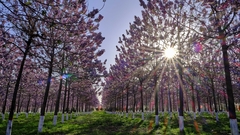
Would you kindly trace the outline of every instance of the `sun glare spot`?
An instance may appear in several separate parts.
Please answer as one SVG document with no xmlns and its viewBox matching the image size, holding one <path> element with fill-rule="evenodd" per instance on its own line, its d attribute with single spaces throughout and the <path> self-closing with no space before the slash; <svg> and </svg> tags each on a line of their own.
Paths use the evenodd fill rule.
<svg viewBox="0 0 240 135">
<path fill-rule="evenodd" d="M 169 59 L 170 59 L 176 56 L 177 50 L 175 48 L 169 47 L 165 49 L 164 52 L 164 57 L 168 58 Z"/>
</svg>

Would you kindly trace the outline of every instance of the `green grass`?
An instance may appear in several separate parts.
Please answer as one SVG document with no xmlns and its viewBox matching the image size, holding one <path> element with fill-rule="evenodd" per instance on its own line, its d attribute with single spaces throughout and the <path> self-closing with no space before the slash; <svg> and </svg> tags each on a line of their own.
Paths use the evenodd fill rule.
<svg viewBox="0 0 240 135">
<path fill-rule="evenodd" d="M 56 126 L 52 126 L 53 114 L 51 113 L 46 114 L 44 124 L 43 133 L 37 133 L 38 122 L 39 120 L 39 115 L 30 115 L 27 119 L 23 112 L 18 118 L 14 117 L 12 135 L 70 135 L 148 135 L 153 135 L 157 134 L 162 135 L 176 135 L 180 134 L 178 124 L 177 113 L 173 114 L 172 118 L 169 118 L 166 113 L 163 118 L 160 113 L 160 121 L 159 126 L 155 126 L 154 120 L 155 116 L 152 114 L 147 114 L 144 121 L 141 120 L 141 114 L 135 114 L 136 119 L 132 119 L 131 113 L 127 119 L 125 115 L 122 117 L 115 114 L 109 114 L 103 111 L 96 111 L 91 114 L 82 114 L 67 121 L 65 121 L 62 125 L 61 120 L 61 115 L 58 116 L 58 122 Z M 215 122 L 215 117 L 208 113 L 204 113 L 200 116 L 197 115 L 195 122 L 189 114 L 185 114 L 184 119 L 184 134 L 189 135 L 226 135 L 230 133 L 229 120 L 225 114 L 219 114 L 219 122 Z M 6 120 L 0 120 L 0 135 L 4 135 L 6 130 L 7 120 L 8 116 L 6 114 Z M 238 117 L 238 124 L 240 124 L 240 113 L 237 113 Z"/>
</svg>

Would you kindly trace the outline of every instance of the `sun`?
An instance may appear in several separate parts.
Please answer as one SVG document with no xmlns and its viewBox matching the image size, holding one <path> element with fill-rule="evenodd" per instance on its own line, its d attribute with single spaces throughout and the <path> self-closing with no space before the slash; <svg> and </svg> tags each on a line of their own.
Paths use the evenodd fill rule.
<svg viewBox="0 0 240 135">
<path fill-rule="evenodd" d="M 176 49 L 171 47 L 167 47 L 164 51 L 164 57 L 169 58 L 167 59 L 171 59 L 175 57 L 177 53 L 177 50 Z"/>
</svg>

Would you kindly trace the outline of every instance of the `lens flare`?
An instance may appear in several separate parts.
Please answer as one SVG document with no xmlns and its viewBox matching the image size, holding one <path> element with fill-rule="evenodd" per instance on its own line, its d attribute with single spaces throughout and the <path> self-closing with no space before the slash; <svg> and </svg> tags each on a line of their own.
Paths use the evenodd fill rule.
<svg viewBox="0 0 240 135">
<path fill-rule="evenodd" d="M 194 45 L 194 50 L 196 53 L 200 53 L 201 52 L 203 48 L 201 43 L 197 42 L 195 42 Z"/>
</svg>

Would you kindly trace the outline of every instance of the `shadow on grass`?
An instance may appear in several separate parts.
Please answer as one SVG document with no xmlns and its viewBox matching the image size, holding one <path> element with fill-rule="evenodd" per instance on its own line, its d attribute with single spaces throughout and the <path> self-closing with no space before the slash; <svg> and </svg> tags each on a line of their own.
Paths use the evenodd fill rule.
<svg viewBox="0 0 240 135">
<path fill-rule="evenodd" d="M 47 130 L 44 131 L 46 132 L 41 134 L 65 134 L 84 135 L 116 135 L 114 134 L 122 135 L 126 135 L 130 134 L 134 135 L 134 134 L 138 135 L 137 130 L 143 122 L 139 119 L 135 119 L 133 120 L 129 118 L 124 118 L 116 117 L 116 115 L 108 114 L 100 112 L 96 112 L 91 115 L 87 116 L 89 115 L 83 117 L 79 117 L 75 120 L 70 123 L 69 124 L 67 128 L 66 126 L 68 125 L 64 124 L 61 125 L 57 128 L 49 128 L 53 131 Z"/>
<path fill-rule="evenodd" d="M 61 124 L 61 115 L 58 116 L 58 124 L 55 126 L 52 125 L 53 114 L 47 114 L 45 118 L 44 125 L 42 133 L 37 133 L 37 128 L 39 119 L 39 115 L 29 115 L 29 118 L 25 118 L 25 115 L 20 115 L 19 118 L 14 118 L 12 135 L 67 135 L 65 134 L 74 135 L 131 135 L 180 135 L 218 135 L 225 135 L 230 133 L 229 121 L 228 117 L 224 114 L 219 114 L 219 122 L 216 122 L 215 117 L 209 114 L 203 114 L 199 116 L 198 115 L 195 121 L 190 114 L 184 114 L 184 132 L 180 133 L 179 130 L 178 120 L 178 116 L 174 114 L 170 119 L 168 115 L 160 116 L 159 119 L 159 126 L 154 126 L 154 115 L 148 115 L 144 121 L 141 120 L 141 115 L 137 118 L 133 119 L 124 117 L 119 117 L 114 114 L 108 114 L 103 111 L 98 112 L 94 112 L 91 114 L 86 114 L 75 117 Z M 6 119 L 3 121 L 0 120 L 0 135 L 3 134 L 4 135 L 6 130 L 7 121 Z M 239 117 L 238 120 L 239 123 Z"/>
<path fill-rule="evenodd" d="M 159 126 L 154 126 L 154 128 L 147 134 L 152 135 L 159 129 L 159 127 L 161 126 L 157 125 Z"/>
<path fill-rule="evenodd" d="M 222 115 L 223 116 L 219 115 L 219 121 L 216 121 L 215 116 L 213 116 L 209 114 L 205 114 L 203 117 L 202 115 L 197 118 L 197 119 L 200 123 L 202 127 L 202 131 L 206 133 L 208 133 L 214 135 L 225 135 L 230 133 L 229 120 L 226 116 Z"/>
</svg>

